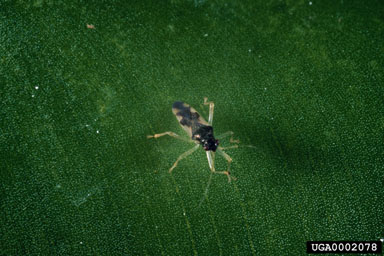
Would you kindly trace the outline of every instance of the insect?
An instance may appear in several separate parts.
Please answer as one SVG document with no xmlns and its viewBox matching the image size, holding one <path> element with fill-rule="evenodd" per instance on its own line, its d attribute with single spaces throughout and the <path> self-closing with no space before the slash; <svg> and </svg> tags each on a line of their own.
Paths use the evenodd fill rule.
<svg viewBox="0 0 384 256">
<path fill-rule="evenodd" d="M 233 140 L 233 132 L 229 131 L 215 138 L 212 125 L 214 109 L 214 103 L 209 101 L 205 96 L 204 101 L 204 105 L 209 105 L 209 113 L 208 122 L 192 107 L 185 103 L 180 101 L 173 102 L 172 110 L 176 117 L 179 123 L 189 136 L 191 139 L 186 139 L 175 133 L 170 131 L 152 135 L 148 135 L 147 138 L 158 138 L 167 135 L 182 140 L 196 144 L 194 147 L 183 153 L 179 157 L 169 170 L 170 174 L 180 161 L 195 152 L 201 145 L 206 152 L 208 162 L 211 173 L 222 174 L 227 176 L 229 182 L 236 177 L 231 176 L 230 169 L 232 158 L 222 150 L 230 148 L 237 148 L 239 145 L 235 145 L 224 148 L 219 146 L 219 140 L 229 136 L 231 136 L 230 143 L 239 143 L 239 140 Z M 223 171 L 216 171 L 214 166 L 215 154 L 217 152 L 226 159 L 228 164 L 227 170 Z"/>
</svg>

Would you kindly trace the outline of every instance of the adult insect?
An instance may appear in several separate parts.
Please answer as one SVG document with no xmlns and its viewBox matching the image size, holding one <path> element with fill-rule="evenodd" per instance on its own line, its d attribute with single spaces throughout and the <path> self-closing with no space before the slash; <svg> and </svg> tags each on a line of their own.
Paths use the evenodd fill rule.
<svg viewBox="0 0 384 256">
<path fill-rule="evenodd" d="M 209 102 L 207 98 L 204 98 L 204 105 L 209 105 L 209 113 L 208 122 L 192 107 L 185 103 L 180 101 L 173 102 L 172 110 L 176 117 L 179 123 L 189 136 L 190 139 L 186 139 L 175 133 L 170 131 L 152 135 L 148 135 L 147 138 L 158 138 L 167 135 L 182 140 L 196 144 L 194 147 L 180 155 L 169 170 L 170 174 L 177 165 L 179 161 L 190 155 L 198 149 L 201 144 L 206 153 L 210 170 L 213 173 L 227 175 L 229 183 L 231 179 L 235 179 L 230 172 L 230 165 L 232 161 L 231 157 L 222 150 L 232 148 L 237 148 L 238 144 L 224 148 L 219 146 L 219 140 L 229 136 L 231 136 L 230 143 L 237 143 L 239 142 L 233 139 L 233 132 L 229 131 L 215 138 L 212 125 L 214 109 L 214 102 Z M 228 166 L 226 171 L 216 171 L 214 166 L 215 152 L 217 152 L 227 160 Z"/>
</svg>

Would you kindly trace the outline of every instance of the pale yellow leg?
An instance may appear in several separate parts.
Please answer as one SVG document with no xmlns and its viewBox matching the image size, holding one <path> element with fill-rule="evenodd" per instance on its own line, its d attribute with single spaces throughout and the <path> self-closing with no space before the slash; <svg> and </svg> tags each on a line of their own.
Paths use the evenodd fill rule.
<svg viewBox="0 0 384 256">
<path fill-rule="evenodd" d="M 207 97 L 204 97 L 204 105 L 209 105 L 209 116 L 208 121 L 209 125 L 212 125 L 213 121 L 214 107 L 214 102 L 210 101 L 209 102 Z"/>
<path fill-rule="evenodd" d="M 233 134 L 235 134 L 231 131 L 228 131 L 224 133 L 219 135 L 220 136 L 216 136 L 216 139 L 222 139 L 226 137 L 231 136 L 230 141 L 230 143 L 240 143 L 240 140 L 237 140 L 233 139 Z M 224 150 L 234 148 L 242 147 L 257 148 L 256 146 L 250 145 L 246 145 L 240 144 L 242 145 L 235 145 L 227 147 L 220 147 L 220 149 Z"/>
<path fill-rule="evenodd" d="M 193 141 L 180 136 L 180 135 L 177 134 L 173 132 L 168 131 L 168 132 L 161 133 L 152 135 L 147 135 L 147 137 L 148 139 L 153 138 L 157 139 L 158 138 L 162 136 L 168 135 L 175 138 L 188 142 L 193 142 Z"/>
<path fill-rule="evenodd" d="M 231 177 L 230 171 L 230 167 L 232 160 L 232 158 L 227 154 L 223 151 L 219 149 L 217 149 L 217 152 L 223 156 L 227 161 L 228 162 L 228 166 L 226 171 L 221 171 L 219 172 L 214 170 L 210 170 L 214 172 L 214 173 L 218 173 L 227 175 L 228 179 L 228 182 L 231 182 L 232 178 L 234 180 L 236 180 L 236 177 L 232 176 Z"/>
<path fill-rule="evenodd" d="M 240 146 L 238 145 L 232 145 L 234 146 L 223 147 L 219 147 L 219 149 L 224 150 L 230 149 L 237 148 Z"/>
<path fill-rule="evenodd" d="M 172 171 L 177 165 L 179 161 L 191 154 L 199 148 L 199 144 L 196 145 L 196 146 L 180 155 L 176 161 L 170 169 L 169 172 L 170 174 Z"/>
<path fill-rule="evenodd" d="M 240 141 L 238 140 L 234 140 L 233 137 L 234 133 L 232 131 L 228 131 L 224 133 L 219 135 L 220 136 L 216 136 L 217 139 L 221 139 L 226 138 L 226 137 L 231 136 L 230 141 L 230 143 L 240 143 Z"/>
</svg>

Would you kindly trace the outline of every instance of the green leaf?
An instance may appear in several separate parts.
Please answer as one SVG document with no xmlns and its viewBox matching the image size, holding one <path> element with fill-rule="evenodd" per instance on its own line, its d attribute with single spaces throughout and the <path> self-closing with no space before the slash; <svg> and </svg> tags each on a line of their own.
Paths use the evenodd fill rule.
<svg viewBox="0 0 384 256">
<path fill-rule="evenodd" d="M 260 1 L 173 0 L 169 1 L 112 1 L 108 2 L 4 1 L 0 13 L 0 96 L 0 141 L 1 187 L 0 252 L 5 255 L 305 255 L 305 242 L 311 240 L 376 240 L 383 237 L 384 211 L 383 202 L 383 64 L 384 5 L 380 2 L 316 1 Z M 216 135 L 232 130 L 242 147 L 226 150 L 232 159 L 231 172 L 238 180 L 229 183 L 224 175 L 210 175 L 204 150 L 200 149 L 179 163 L 172 173 L 167 171 L 181 154 L 193 146 L 168 136 L 148 140 L 147 135 L 171 131 L 186 137 L 171 110 L 174 100 L 184 100 L 207 118 L 209 109 L 203 105 L 203 97 L 216 102 L 213 122 Z M 226 169 L 226 160 L 217 156 L 216 170 Z M 221 141 L 223 146 L 231 145 L 228 138 Z"/>
</svg>

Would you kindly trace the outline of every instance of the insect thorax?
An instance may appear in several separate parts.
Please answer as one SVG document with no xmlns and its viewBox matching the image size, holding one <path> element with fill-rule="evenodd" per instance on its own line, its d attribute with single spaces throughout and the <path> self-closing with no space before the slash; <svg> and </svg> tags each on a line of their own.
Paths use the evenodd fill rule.
<svg viewBox="0 0 384 256">
<path fill-rule="evenodd" d="M 201 125 L 200 123 L 199 127 L 195 127 L 198 128 L 194 130 L 192 134 L 192 139 L 198 141 L 204 148 L 206 150 L 216 151 L 216 149 L 218 145 L 218 141 L 214 138 L 212 126 Z"/>
</svg>

